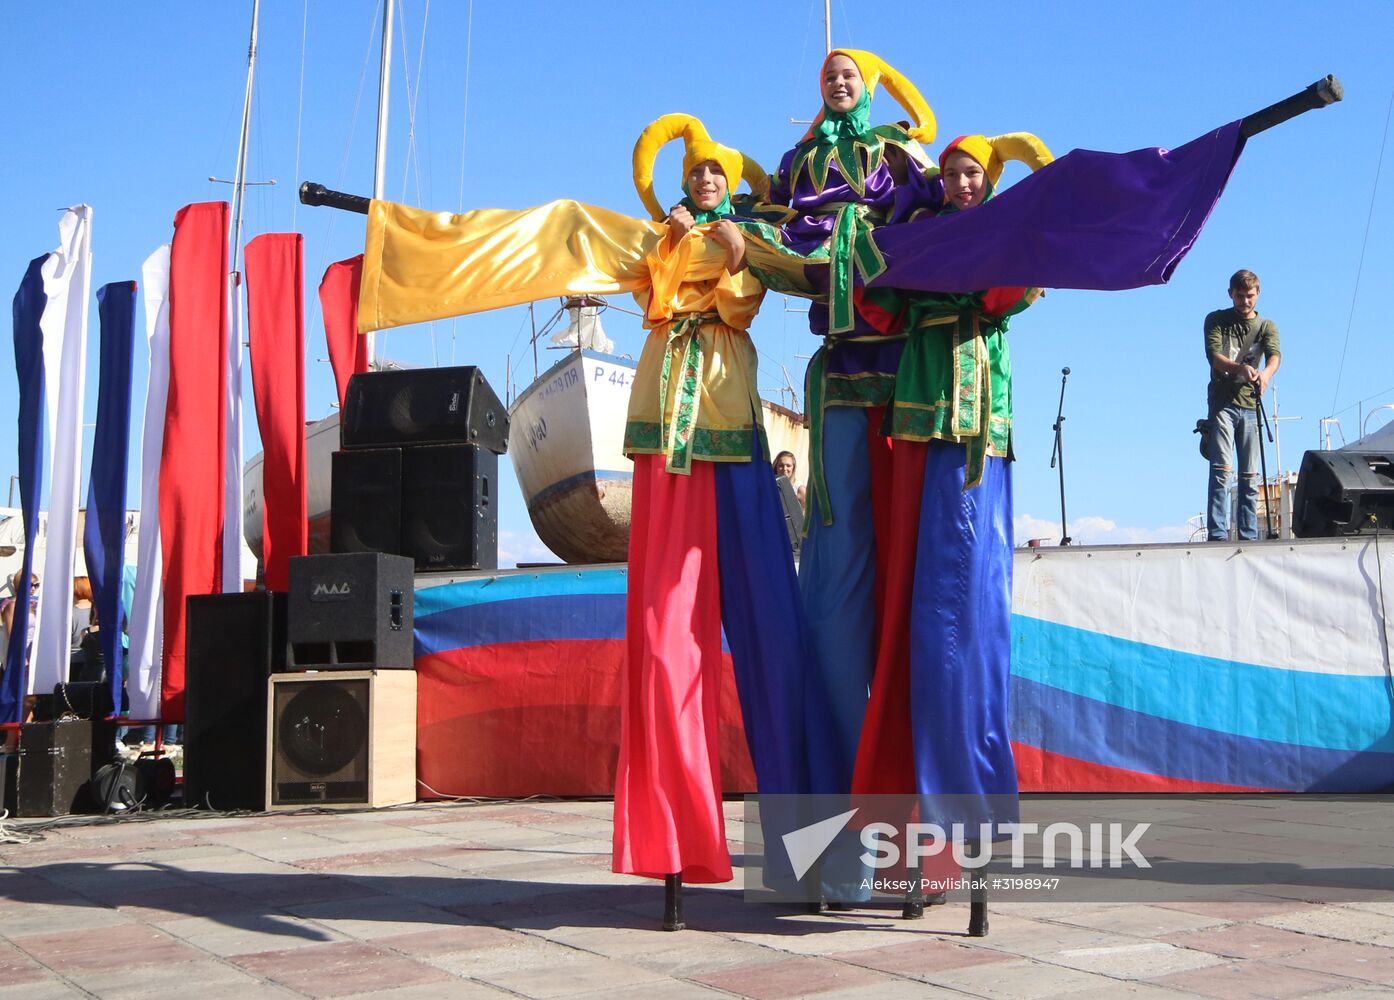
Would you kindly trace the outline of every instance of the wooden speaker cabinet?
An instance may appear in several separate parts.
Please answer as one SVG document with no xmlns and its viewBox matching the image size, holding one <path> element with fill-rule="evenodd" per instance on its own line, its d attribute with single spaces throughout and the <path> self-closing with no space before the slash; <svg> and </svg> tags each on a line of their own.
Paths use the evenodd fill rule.
<svg viewBox="0 0 1394 1000">
<path fill-rule="evenodd" d="M 269 677 L 267 705 L 268 748 L 266 778 L 269 810 L 316 807 L 376 807 L 416 801 L 416 673 L 409 670 L 334 671 L 282 674 Z"/>
</svg>

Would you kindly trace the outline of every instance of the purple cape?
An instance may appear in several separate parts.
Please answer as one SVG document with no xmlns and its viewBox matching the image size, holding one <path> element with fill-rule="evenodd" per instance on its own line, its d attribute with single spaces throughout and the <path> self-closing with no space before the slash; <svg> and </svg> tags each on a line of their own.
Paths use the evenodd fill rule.
<svg viewBox="0 0 1394 1000">
<path fill-rule="evenodd" d="M 1165 283 L 1198 236 L 1222 192 L 1243 147 L 1238 120 L 1175 149 L 1147 148 L 1122 154 L 1076 149 L 1018 182 L 976 209 L 877 227 L 872 238 L 886 261 L 886 270 L 868 284 L 872 286 L 917 291 L 963 293 L 1004 286 L 1115 290 Z"/>
</svg>

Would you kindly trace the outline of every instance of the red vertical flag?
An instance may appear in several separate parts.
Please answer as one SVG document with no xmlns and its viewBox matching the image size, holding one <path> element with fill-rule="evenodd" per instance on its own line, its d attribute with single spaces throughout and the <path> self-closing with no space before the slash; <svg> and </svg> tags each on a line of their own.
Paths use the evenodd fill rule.
<svg viewBox="0 0 1394 1000">
<path fill-rule="evenodd" d="M 364 257 L 360 255 L 334 263 L 327 268 L 319 287 L 326 339 L 337 388 L 339 404 L 343 405 L 349 379 L 352 374 L 368 371 L 369 365 L 367 338 L 359 335 L 357 329 L 358 306 Z"/>
<path fill-rule="evenodd" d="M 177 212 L 171 254 L 169 305 L 170 328 L 170 370 L 159 487 L 160 519 L 164 572 L 164 634 L 161 715 L 166 722 L 182 721 L 184 714 L 186 597 L 222 592 L 221 555 L 223 529 L 227 315 L 228 229 L 229 208 L 225 202 L 191 204 Z"/>
<path fill-rule="evenodd" d="M 288 587 L 288 559 L 307 553 L 306 451 L 305 446 L 303 240 L 299 233 L 281 233 L 260 235 L 246 246 L 246 265 L 250 350 L 255 408 L 263 449 L 263 515 L 262 554 L 266 586 L 272 591 L 285 591 Z"/>
</svg>

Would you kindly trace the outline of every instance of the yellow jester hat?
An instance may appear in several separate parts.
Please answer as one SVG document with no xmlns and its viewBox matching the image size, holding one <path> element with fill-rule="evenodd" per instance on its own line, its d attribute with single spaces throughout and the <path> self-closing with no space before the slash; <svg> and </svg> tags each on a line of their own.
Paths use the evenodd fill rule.
<svg viewBox="0 0 1394 1000">
<path fill-rule="evenodd" d="M 702 122 L 694 116 L 674 112 L 660 117 L 644 128 L 635 144 L 632 160 L 633 179 L 639 196 L 655 221 L 662 221 L 668 217 L 655 195 L 653 184 L 653 171 L 658 152 L 663 145 L 679 137 L 684 141 L 683 177 L 687 177 L 695 166 L 707 160 L 714 160 L 727 178 L 728 194 L 733 192 L 743 178 L 757 196 L 764 196 L 768 189 L 768 176 L 759 164 L 738 150 L 720 144 L 712 140 Z"/>
<path fill-rule="evenodd" d="M 834 56 L 842 55 L 853 61 L 862 77 L 868 100 L 873 97 L 878 83 L 883 83 L 887 91 L 912 118 L 914 125 L 909 131 L 909 137 L 923 144 L 933 143 L 936 133 L 936 121 L 933 111 L 915 85 L 891 65 L 873 53 L 865 50 L 839 48 L 829 52 L 819 70 L 819 92 L 822 93 L 822 83 L 828 64 Z M 824 119 L 825 109 L 820 109 L 813 123 L 815 127 Z M 811 127 L 805 138 L 813 136 L 815 129 Z"/>
<path fill-rule="evenodd" d="M 1037 136 L 1026 132 L 1011 132 L 989 138 L 982 135 L 966 135 L 957 137 L 945 146 L 938 159 L 941 170 L 948 155 L 955 151 L 961 151 L 969 155 L 982 166 L 991 185 L 995 189 L 1007 161 L 1016 161 L 1026 164 L 1033 172 L 1050 163 L 1054 158 L 1051 152 Z"/>
</svg>

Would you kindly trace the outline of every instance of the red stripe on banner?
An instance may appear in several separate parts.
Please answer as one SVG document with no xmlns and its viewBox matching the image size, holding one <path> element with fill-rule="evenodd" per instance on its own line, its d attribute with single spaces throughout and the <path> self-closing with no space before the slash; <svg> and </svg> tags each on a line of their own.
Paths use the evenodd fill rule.
<svg viewBox="0 0 1394 1000">
<path fill-rule="evenodd" d="M 418 795 L 423 798 L 458 796 L 521 797 L 536 794 L 607 796 L 613 794 L 618 752 L 622 639 L 518 642 L 471 647 L 418 657 Z M 724 653 L 718 724 L 723 789 L 729 793 L 753 792 L 755 787 L 729 655 Z"/>
<path fill-rule="evenodd" d="M 1022 792 L 1132 793 L 1143 792 L 1260 792 L 1278 790 L 1227 784 L 1178 779 L 1082 760 L 1013 741 L 1012 747 L 1017 767 L 1019 786 Z"/>
<path fill-rule="evenodd" d="M 246 246 L 246 260 L 250 351 L 255 408 L 263 450 L 263 511 L 262 556 L 266 588 L 275 591 L 288 590 L 288 558 L 307 554 L 308 538 L 306 489 L 303 258 L 303 237 L 295 232 L 259 235 Z"/>
<path fill-rule="evenodd" d="M 360 255 L 331 264 L 326 270 L 319 287 L 326 340 L 341 408 L 344 401 L 349 379 L 352 374 L 369 371 L 368 340 L 357 333 L 357 317 L 364 256 Z"/>
<path fill-rule="evenodd" d="M 169 302 L 170 330 L 170 370 L 159 487 L 161 537 L 164 568 L 164 633 L 161 714 L 165 722 L 182 721 L 185 671 L 185 604 L 187 596 L 222 592 L 221 567 L 224 485 L 228 242 L 228 206 L 225 202 L 191 204 L 177 212 L 171 254 Z"/>
</svg>

